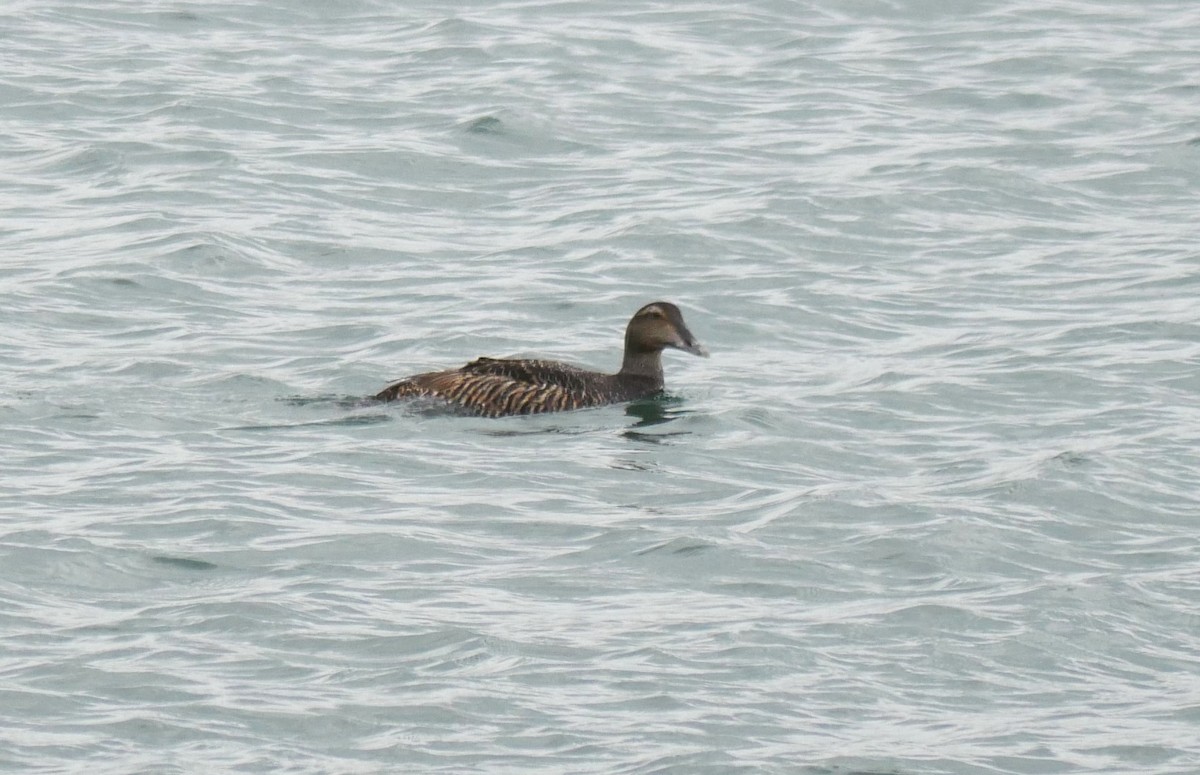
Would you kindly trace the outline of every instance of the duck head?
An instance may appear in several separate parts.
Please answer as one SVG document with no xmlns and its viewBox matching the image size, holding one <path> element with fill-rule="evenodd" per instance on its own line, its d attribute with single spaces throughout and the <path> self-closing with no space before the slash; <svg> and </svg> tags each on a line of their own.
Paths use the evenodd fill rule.
<svg viewBox="0 0 1200 775">
<path fill-rule="evenodd" d="M 666 348 L 674 348 L 702 357 L 708 357 L 709 351 L 698 342 L 688 328 L 678 307 L 670 302 L 659 301 L 645 305 L 634 314 L 627 327 L 625 341 L 626 353 L 657 353 Z"/>
</svg>

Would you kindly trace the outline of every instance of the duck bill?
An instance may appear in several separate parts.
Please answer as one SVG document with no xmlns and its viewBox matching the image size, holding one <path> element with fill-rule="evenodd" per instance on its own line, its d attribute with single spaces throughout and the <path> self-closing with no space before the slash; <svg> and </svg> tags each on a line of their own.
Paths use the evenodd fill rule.
<svg viewBox="0 0 1200 775">
<path fill-rule="evenodd" d="M 671 342 L 671 346 L 675 348 L 694 355 L 705 358 L 709 357 L 709 352 L 707 348 L 701 344 L 687 331 L 682 331 L 675 340 Z"/>
</svg>

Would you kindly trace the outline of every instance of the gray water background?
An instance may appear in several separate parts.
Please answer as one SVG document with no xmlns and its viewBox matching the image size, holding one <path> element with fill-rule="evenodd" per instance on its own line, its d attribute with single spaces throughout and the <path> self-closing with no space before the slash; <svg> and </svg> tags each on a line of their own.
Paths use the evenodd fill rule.
<svg viewBox="0 0 1200 775">
<path fill-rule="evenodd" d="M 1200 3 L 1165 2 L 617 2 L 6 2 L 0 15 L 0 771 L 42 773 L 1190 773 L 1200 772 L 1200 225 Z M 535 355 L 612 369 L 628 315 L 658 297 L 678 302 L 712 359 L 666 354 L 669 399 L 546 417 L 481 421 L 354 403 L 402 375 L 487 355 Z"/>
</svg>

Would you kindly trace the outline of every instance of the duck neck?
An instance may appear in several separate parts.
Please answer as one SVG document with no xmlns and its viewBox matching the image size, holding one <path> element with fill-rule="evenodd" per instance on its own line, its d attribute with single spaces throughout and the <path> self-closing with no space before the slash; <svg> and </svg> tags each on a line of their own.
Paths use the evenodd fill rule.
<svg viewBox="0 0 1200 775">
<path fill-rule="evenodd" d="M 663 374 L 661 360 L 661 350 L 638 350 L 632 347 L 627 343 L 619 376 L 635 376 L 653 380 L 656 385 L 660 387 L 663 385 Z"/>
</svg>

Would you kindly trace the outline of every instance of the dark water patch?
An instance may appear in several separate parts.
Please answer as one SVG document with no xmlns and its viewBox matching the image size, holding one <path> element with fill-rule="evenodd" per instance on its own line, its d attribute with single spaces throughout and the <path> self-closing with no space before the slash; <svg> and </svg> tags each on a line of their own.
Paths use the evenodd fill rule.
<svg viewBox="0 0 1200 775">
<path fill-rule="evenodd" d="M 205 571 L 217 569 L 219 565 L 206 561 L 188 558 L 167 556 L 154 556 L 150 559 L 156 563 L 186 570 L 193 571 Z"/>
<path fill-rule="evenodd" d="M 596 429 L 591 427 L 569 428 L 558 426 L 552 426 L 543 428 L 523 429 L 488 430 L 481 431 L 483 435 L 500 438 L 545 435 L 582 435 L 594 432 Z"/>
<path fill-rule="evenodd" d="M 469 122 L 465 126 L 465 131 L 472 134 L 485 135 L 499 135 L 505 133 L 505 129 L 504 122 L 500 119 L 491 115 L 477 118 Z"/>
<path fill-rule="evenodd" d="M 707 543 L 690 541 L 679 539 L 674 539 L 635 552 L 636 555 L 646 555 L 664 551 L 676 555 L 687 556 L 701 553 L 712 549 L 714 545 Z"/>
<path fill-rule="evenodd" d="M 330 407 L 342 409 L 355 409 L 373 406 L 378 406 L 382 403 L 371 397 L 344 395 L 327 394 L 315 396 L 291 396 L 278 399 L 279 402 L 298 407 Z"/>
<path fill-rule="evenodd" d="M 622 437 L 635 441 L 653 444 L 669 444 L 672 437 L 692 435 L 685 431 L 669 433 L 646 433 L 632 430 L 628 430 L 621 433 Z"/>
</svg>

